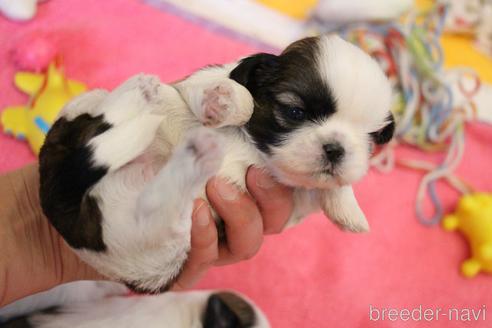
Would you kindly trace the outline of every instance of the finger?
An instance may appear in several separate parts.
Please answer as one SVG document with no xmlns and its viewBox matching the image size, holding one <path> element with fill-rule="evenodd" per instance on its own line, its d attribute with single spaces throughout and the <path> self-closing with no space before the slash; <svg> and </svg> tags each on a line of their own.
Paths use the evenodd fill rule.
<svg viewBox="0 0 492 328">
<path fill-rule="evenodd" d="M 189 289 L 204 275 L 209 268 L 218 258 L 218 246 L 217 229 L 208 205 L 205 200 L 196 200 L 192 217 L 191 240 L 191 248 L 186 262 L 180 274 L 171 289 L 178 290 Z"/>
<path fill-rule="evenodd" d="M 264 233 L 269 234 L 278 233 L 282 231 L 293 210 L 293 191 L 292 189 L 277 182 L 268 174 L 263 170 L 251 166 L 248 170 L 246 178 L 246 182 L 248 190 L 255 199 L 263 219 L 263 223 Z"/>
<path fill-rule="evenodd" d="M 219 216 L 223 219 L 226 233 L 227 243 L 219 245 L 219 260 L 215 263 L 220 265 L 233 263 L 242 260 L 248 259 L 255 255 L 259 249 L 263 240 L 263 225 L 260 213 L 253 199 L 247 194 L 238 190 L 235 186 L 219 178 L 213 178 L 207 185 L 207 196 Z"/>
</svg>

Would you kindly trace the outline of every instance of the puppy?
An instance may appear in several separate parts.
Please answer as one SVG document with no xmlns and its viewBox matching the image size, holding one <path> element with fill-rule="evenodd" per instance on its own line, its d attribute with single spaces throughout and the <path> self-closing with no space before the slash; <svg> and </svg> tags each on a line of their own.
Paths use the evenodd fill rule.
<svg viewBox="0 0 492 328">
<path fill-rule="evenodd" d="M 68 327 L 79 328 L 87 327 L 94 328 L 118 327 L 123 328 L 145 327 L 192 328 L 233 328 L 269 328 L 270 326 L 264 314 L 250 301 L 241 295 L 226 291 L 198 291 L 178 293 L 171 292 L 155 296 L 147 296 L 143 297 L 135 296 L 112 295 L 117 291 L 125 287 L 109 283 L 83 281 L 57 287 L 53 290 L 29 297 L 0 310 L 0 314 L 6 321 L 2 324 L 0 318 L 0 326 L 4 328 L 24 327 L 41 328 L 64 328 Z M 32 312 L 32 305 L 41 297 L 46 305 L 46 299 L 56 297 L 56 305 L 62 297 L 65 301 L 62 306 L 53 306 L 45 310 Z M 23 307 L 31 307 L 29 315 L 21 315 L 18 310 Z M 88 296 L 89 294 L 93 297 L 81 297 L 80 292 Z"/>
<path fill-rule="evenodd" d="M 250 165 L 265 168 L 281 183 L 294 187 L 294 210 L 288 224 L 297 223 L 304 216 L 320 209 L 341 228 L 355 232 L 367 231 L 369 227 L 350 185 L 366 174 L 372 145 L 387 143 L 393 134 L 394 124 L 390 113 L 391 87 L 377 63 L 361 50 L 333 35 L 298 40 L 278 56 L 267 54 L 256 54 L 229 65 L 208 67 L 173 85 L 161 84 L 156 78 L 145 76 L 134 77 L 113 91 L 95 90 L 79 97 L 68 105 L 50 131 L 40 154 L 41 199 L 44 213 L 66 241 L 80 257 L 105 275 L 126 284 L 136 291 L 155 292 L 165 291 L 181 271 L 190 247 L 191 216 L 193 199 L 205 196 L 204 185 L 213 174 L 224 177 L 245 191 L 245 172 Z"/>
</svg>

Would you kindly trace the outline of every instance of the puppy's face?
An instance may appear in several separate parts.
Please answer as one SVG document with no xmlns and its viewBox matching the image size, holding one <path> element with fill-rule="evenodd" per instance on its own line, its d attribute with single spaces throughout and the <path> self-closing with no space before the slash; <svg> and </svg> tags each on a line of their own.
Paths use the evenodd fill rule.
<svg viewBox="0 0 492 328">
<path fill-rule="evenodd" d="M 247 124 L 246 129 L 264 156 L 269 167 L 279 180 L 288 185 L 324 189 L 350 184 L 363 176 L 367 171 L 370 154 L 374 144 L 384 144 L 392 138 L 394 127 L 393 118 L 390 113 L 391 89 L 389 82 L 377 63 L 361 50 L 338 37 L 331 35 L 300 40 L 289 46 L 281 55 L 259 54 L 244 59 L 231 73 L 231 78 L 244 85 L 252 94 L 255 102 L 254 114 Z"/>
</svg>

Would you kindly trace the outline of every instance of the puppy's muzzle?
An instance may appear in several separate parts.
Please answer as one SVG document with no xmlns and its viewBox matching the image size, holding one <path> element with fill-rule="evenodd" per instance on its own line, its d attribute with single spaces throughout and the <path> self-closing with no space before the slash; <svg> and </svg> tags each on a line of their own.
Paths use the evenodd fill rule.
<svg viewBox="0 0 492 328">
<path fill-rule="evenodd" d="M 324 157 L 328 164 L 332 166 L 339 164 L 342 160 L 345 154 L 345 150 L 339 142 L 331 142 L 323 145 Z"/>
</svg>

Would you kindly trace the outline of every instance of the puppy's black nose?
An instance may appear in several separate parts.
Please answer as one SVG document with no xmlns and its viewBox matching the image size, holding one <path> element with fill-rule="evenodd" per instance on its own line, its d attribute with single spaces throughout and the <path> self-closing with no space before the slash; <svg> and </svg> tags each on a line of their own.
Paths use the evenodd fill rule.
<svg viewBox="0 0 492 328">
<path fill-rule="evenodd" d="M 345 151 L 343 147 L 337 142 L 333 142 L 328 144 L 323 145 L 323 151 L 324 149 L 326 159 L 330 162 L 334 164 L 337 164 L 343 157 L 345 153 Z"/>
</svg>

